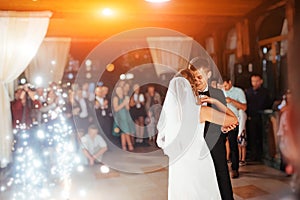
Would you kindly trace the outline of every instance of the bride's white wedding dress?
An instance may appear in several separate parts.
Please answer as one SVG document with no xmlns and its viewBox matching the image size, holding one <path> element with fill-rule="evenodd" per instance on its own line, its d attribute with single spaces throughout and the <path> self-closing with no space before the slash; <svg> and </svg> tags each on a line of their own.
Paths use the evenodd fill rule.
<svg viewBox="0 0 300 200">
<path fill-rule="evenodd" d="M 197 200 L 201 199 L 210 200 L 221 199 L 220 193 L 218 187 L 213 161 L 203 136 L 204 132 L 204 123 L 200 123 L 199 117 L 200 115 L 200 106 L 196 105 L 194 96 L 190 85 L 188 81 L 181 77 L 176 77 L 171 80 L 158 124 L 158 130 L 157 145 L 163 149 L 165 154 L 169 156 L 169 165 L 168 198 L 170 200 Z"/>
</svg>

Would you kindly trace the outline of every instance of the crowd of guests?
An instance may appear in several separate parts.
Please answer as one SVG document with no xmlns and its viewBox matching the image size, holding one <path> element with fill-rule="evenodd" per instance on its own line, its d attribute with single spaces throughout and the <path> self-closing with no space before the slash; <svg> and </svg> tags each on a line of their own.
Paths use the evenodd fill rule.
<svg viewBox="0 0 300 200">
<path fill-rule="evenodd" d="M 227 105 L 235 114 L 238 118 L 239 122 L 239 126 L 235 129 L 229 132 L 226 143 L 226 150 L 228 163 L 231 163 L 233 170 L 238 172 L 238 167 L 246 165 L 246 159 L 249 161 L 262 161 L 263 157 L 263 122 L 262 115 L 265 110 L 274 110 L 279 111 L 279 128 L 278 133 L 279 141 L 278 145 L 282 147 L 282 142 L 284 135 L 288 130 L 286 130 L 286 112 L 291 96 L 290 90 L 287 90 L 282 99 L 276 100 L 271 99 L 269 91 L 263 85 L 263 80 L 260 74 L 252 74 L 250 78 L 251 86 L 250 88 L 243 88 L 235 87 L 229 77 L 223 77 L 223 83 L 218 83 L 218 80 L 211 79 L 211 87 L 217 88 L 223 90 L 226 100 Z M 292 169 L 286 169 L 285 160 L 282 156 L 281 168 L 283 171 L 287 171 L 288 174 L 292 173 Z M 238 173 L 234 176 L 238 178 Z M 278 107 L 278 101 L 280 104 Z"/>
<path fill-rule="evenodd" d="M 112 132 L 114 136 L 120 136 L 122 150 L 127 150 L 134 151 L 134 144 L 143 144 L 145 141 L 145 139 L 149 141 L 154 141 L 154 138 L 157 133 L 156 125 L 159 118 L 162 103 L 161 96 L 155 89 L 155 85 L 148 85 L 145 92 L 143 93 L 139 85 L 134 83 L 132 87 L 129 83 L 120 80 L 117 84 L 115 91 L 112 95 L 112 114 L 114 119 Z"/>
<path fill-rule="evenodd" d="M 67 90 L 63 88 L 59 84 L 51 83 L 48 88 L 35 88 L 28 84 L 20 86 L 15 90 L 15 99 L 11 102 L 12 120 L 13 128 L 23 128 L 46 123 L 56 117 L 58 111 L 61 111 L 70 123 L 77 139 L 76 147 L 83 149 L 83 153 L 86 157 L 90 164 L 94 163 L 91 159 L 91 155 L 96 154 L 99 158 L 105 151 L 102 149 L 107 149 L 106 141 L 108 140 L 121 148 L 125 151 L 133 151 L 136 145 L 147 144 L 151 141 L 155 141 L 155 137 L 157 133 L 156 127 L 160 114 L 162 102 L 162 98 L 160 93 L 156 91 L 155 85 L 147 85 L 141 88 L 139 84 L 132 84 L 125 81 L 121 80 L 116 83 L 114 91 L 110 91 L 109 87 L 102 85 L 93 88 L 88 82 L 81 85 L 74 84 L 71 88 Z M 211 87 L 222 89 L 226 98 L 227 105 L 235 114 L 239 120 L 239 126 L 227 134 L 227 161 L 232 164 L 234 171 L 238 171 L 239 166 L 246 166 L 246 159 L 252 161 L 261 161 L 263 153 L 263 127 L 261 115 L 263 110 L 271 108 L 273 102 L 267 89 L 263 87 L 263 78 L 258 74 L 253 74 L 250 78 L 252 88 L 242 89 L 234 86 L 230 78 L 224 77 L 221 85 L 217 80 L 211 79 Z M 97 135 L 102 139 L 97 139 L 99 148 L 91 147 L 91 137 L 94 141 L 95 136 L 87 133 L 95 131 L 97 128 Z M 97 149 L 88 155 L 86 149 Z M 102 154 L 98 155 L 99 150 Z M 284 134 L 281 131 L 280 136 Z"/>
<path fill-rule="evenodd" d="M 120 80 L 115 86 L 114 91 L 110 92 L 109 87 L 100 84 L 93 88 L 93 84 L 85 83 L 81 85 L 75 84 L 68 89 L 62 88 L 60 84 L 50 83 L 48 88 L 37 88 L 29 84 L 21 85 L 15 90 L 15 99 L 11 102 L 12 120 L 12 125 L 15 130 L 27 129 L 47 123 L 56 118 L 59 113 L 62 113 L 72 128 L 76 147 L 85 158 L 83 163 L 92 165 L 96 162 L 101 162 L 102 156 L 107 149 L 107 142 L 109 141 L 119 146 L 125 151 L 134 151 L 135 146 L 140 145 L 148 145 L 148 142 L 154 141 L 157 133 L 156 125 L 159 118 L 162 101 L 161 95 L 156 90 L 155 85 L 147 85 L 143 87 L 143 92 L 139 85 Z"/>
</svg>

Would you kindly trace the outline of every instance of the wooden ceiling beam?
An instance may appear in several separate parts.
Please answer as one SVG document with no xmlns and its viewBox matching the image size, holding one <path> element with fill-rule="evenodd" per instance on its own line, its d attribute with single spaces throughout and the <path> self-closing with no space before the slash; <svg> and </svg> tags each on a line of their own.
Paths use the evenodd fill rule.
<svg viewBox="0 0 300 200">
<path fill-rule="evenodd" d="M 286 5 L 287 0 L 269 0 L 265 1 L 257 7 L 255 8 L 247 14 L 244 16 L 250 18 L 261 15 L 265 14 L 268 10 L 269 11 L 282 7 Z"/>
</svg>

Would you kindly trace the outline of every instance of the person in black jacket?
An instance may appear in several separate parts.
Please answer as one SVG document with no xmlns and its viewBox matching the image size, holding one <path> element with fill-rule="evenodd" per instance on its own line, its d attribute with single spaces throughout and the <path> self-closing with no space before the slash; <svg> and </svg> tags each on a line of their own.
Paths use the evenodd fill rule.
<svg viewBox="0 0 300 200">
<path fill-rule="evenodd" d="M 262 142 L 263 138 L 262 132 L 263 128 L 262 120 L 260 112 L 266 109 L 271 108 L 272 103 L 268 89 L 262 87 L 263 81 L 262 77 L 258 74 L 251 74 L 251 83 L 252 87 L 246 90 L 247 108 L 247 114 L 248 118 L 247 122 L 248 144 L 248 150 L 250 150 L 250 159 L 253 161 L 261 161 L 261 156 L 263 153 L 263 146 Z"/>
</svg>

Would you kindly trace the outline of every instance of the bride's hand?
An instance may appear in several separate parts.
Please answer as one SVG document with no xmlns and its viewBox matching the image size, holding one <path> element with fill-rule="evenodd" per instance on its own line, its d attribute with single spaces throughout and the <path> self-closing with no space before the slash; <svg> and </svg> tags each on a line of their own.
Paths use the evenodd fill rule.
<svg viewBox="0 0 300 200">
<path fill-rule="evenodd" d="M 224 133 L 228 133 L 230 131 L 234 129 L 238 126 L 238 122 L 237 124 L 233 124 L 229 126 L 225 126 L 227 127 L 223 126 L 221 127 L 221 131 Z"/>
<path fill-rule="evenodd" d="M 214 104 L 216 100 L 216 99 L 213 98 L 205 95 L 201 97 L 200 98 L 200 103 L 202 104 L 203 103 L 207 103 Z"/>
</svg>

